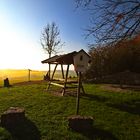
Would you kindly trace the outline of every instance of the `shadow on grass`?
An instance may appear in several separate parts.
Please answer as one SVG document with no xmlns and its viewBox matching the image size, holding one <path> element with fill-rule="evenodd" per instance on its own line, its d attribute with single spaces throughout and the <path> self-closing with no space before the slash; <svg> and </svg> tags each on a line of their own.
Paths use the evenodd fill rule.
<svg viewBox="0 0 140 140">
<path fill-rule="evenodd" d="M 118 109 L 122 111 L 128 112 L 128 113 L 140 115 L 140 100 L 132 100 L 132 101 L 121 103 L 123 104 L 118 104 L 108 103 L 107 105 L 114 108 Z"/>
<path fill-rule="evenodd" d="M 136 85 L 122 85 L 122 87 L 119 86 L 121 85 L 112 85 L 113 88 L 119 88 L 127 90 L 140 91 L 140 86 Z"/>
<path fill-rule="evenodd" d="M 34 123 L 29 120 L 30 119 L 25 118 L 25 120 L 17 124 L 15 125 L 17 126 L 12 126 L 8 128 L 4 128 L 9 131 L 13 139 L 20 140 L 41 140 L 40 135 L 40 133 Z"/>
<path fill-rule="evenodd" d="M 81 134 L 89 139 L 93 139 L 94 140 L 94 139 L 107 140 L 117 140 L 117 139 L 113 134 L 108 131 L 99 129 L 100 128 L 91 128 L 93 129 L 82 131 L 75 131 Z"/>
<path fill-rule="evenodd" d="M 109 99 L 102 96 L 95 95 L 91 94 L 82 94 L 81 98 L 82 97 L 86 97 L 90 100 L 95 100 L 99 102 L 105 102 Z"/>
</svg>

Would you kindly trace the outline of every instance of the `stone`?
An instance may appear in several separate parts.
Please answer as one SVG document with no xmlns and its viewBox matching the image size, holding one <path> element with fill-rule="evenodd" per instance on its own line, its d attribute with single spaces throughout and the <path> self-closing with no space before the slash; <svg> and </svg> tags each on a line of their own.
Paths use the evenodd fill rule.
<svg viewBox="0 0 140 140">
<path fill-rule="evenodd" d="M 4 87 L 10 87 L 9 79 L 7 78 L 5 79 L 4 80 Z"/>
<path fill-rule="evenodd" d="M 23 108 L 15 107 L 10 107 L 9 109 L 4 112 L 1 116 L 1 126 L 7 128 L 12 128 L 16 125 L 20 124 L 21 123 L 25 120 L 25 110 Z"/>
</svg>

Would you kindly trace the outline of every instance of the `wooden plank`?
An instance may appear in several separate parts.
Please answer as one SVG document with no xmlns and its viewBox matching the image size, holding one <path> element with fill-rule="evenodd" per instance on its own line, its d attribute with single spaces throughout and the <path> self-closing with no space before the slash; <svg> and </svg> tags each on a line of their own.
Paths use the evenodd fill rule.
<svg viewBox="0 0 140 140">
<path fill-rule="evenodd" d="M 52 82 L 49 84 L 61 87 L 64 87 L 64 85 Z"/>
<path fill-rule="evenodd" d="M 64 85 L 57 83 L 52 82 L 49 84 L 57 86 L 64 88 L 64 86 Z M 72 85 L 74 86 L 67 86 L 65 87 L 66 89 L 69 88 L 77 88 L 77 85 Z"/>
</svg>

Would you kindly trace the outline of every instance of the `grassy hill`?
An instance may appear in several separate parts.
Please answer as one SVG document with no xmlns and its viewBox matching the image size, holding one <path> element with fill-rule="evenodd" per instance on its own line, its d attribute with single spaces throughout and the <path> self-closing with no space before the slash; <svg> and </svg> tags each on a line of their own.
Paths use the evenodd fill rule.
<svg viewBox="0 0 140 140">
<path fill-rule="evenodd" d="M 12 106 L 16 106 L 25 108 L 26 116 L 28 121 L 21 127 L 15 126 L 14 133 L 9 132 L 4 129 L 0 128 L 0 140 L 9 139 L 18 140 L 53 140 L 51 139 L 60 140 L 92 140 L 90 139 L 99 140 L 140 140 L 140 91 L 124 90 L 110 90 L 101 85 L 86 84 L 84 85 L 86 93 L 86 95 L 81 96 L 80 101 L 80 115 L 88 116 L 92 116 L 94 118 L 93 131 L 77 132 L 73 131 L 68 128 L 68 124 L 67 117 L 75 114 L 75 106 L 76 98 L 73 96 L 59 96 L 53 93 L 48 92 L 44 89 L 46 89 L 47 83 L 45 83 L 15 86 L 8 88 L 0 88 L 0 115 L 8 108 Z M 52 88 L 55 89 L 55 87 Z"/>
</svg>

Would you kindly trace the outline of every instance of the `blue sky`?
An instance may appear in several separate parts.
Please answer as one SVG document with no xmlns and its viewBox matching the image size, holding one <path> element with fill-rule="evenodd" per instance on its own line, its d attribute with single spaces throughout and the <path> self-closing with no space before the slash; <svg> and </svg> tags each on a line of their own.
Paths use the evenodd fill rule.
<svg viewBox="0 0 140 140">
<path fill-rule="evenodd" d="M 63 53 L 69 53 L 67 52 L 77 51 L 81 49 L 88 50 L 87 47 L 89 40 L 85 40 L 85 33 L 84 28 L 88 27 L 89 21 L 89 16 L 87 12 L 80 9 L 76 9 L 75 0 L 0 0 L 0 58 L 0 69 L 10 68 L 15 69 L 24 69 L 28 68 L 33 69 L 46 69 L 46 66 L 45 66 L 39 62 L 49 56 L 45 54 L 40 44 L 40 40 L 41 32 L 47 23 L 55 22 L 59 27 L 61 40 L 66 43 L 62 48 Z M 6 57 L 6 59 L 3 58 Z"/>
</svg>

